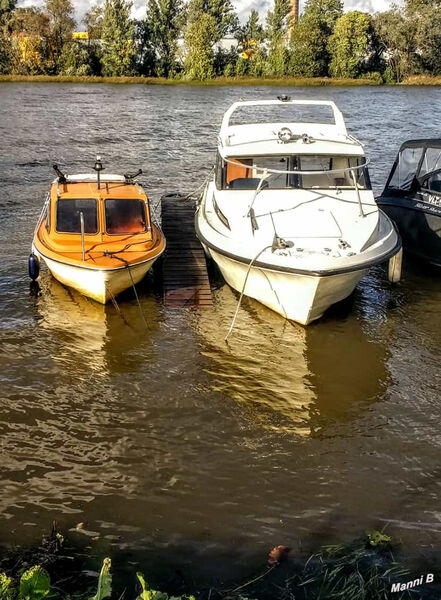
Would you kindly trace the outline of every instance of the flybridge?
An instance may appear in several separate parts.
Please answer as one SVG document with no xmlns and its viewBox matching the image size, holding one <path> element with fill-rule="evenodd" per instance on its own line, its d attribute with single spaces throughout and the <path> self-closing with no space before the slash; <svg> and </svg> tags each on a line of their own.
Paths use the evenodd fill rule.
<svg viewBox="0 0 441 600">
<path fill-rule="evenodd" d="M 233 146 L 236 148 L 244 145 L 255 144 L 261 145 L 270 143 L 272 145 L 290 142 L 305 142 L 312 141 L 342 144 L 354 146 L 362 146 L 353 136 L 348 134 L 342 112 L 338 108 L 333 101 L 299 100 L 293 100 L 285 95 L 276 100 L 241 101 L 235 103 L 226 111 L 222 123 L 219 136 L 219 143 L 221 147 Z M 278 154 L 277 149 L 273 148 L 273 153 Z M 283 129 L 285 136 L 279 135 Z M 263 116 L 263 122 L 258 122 Z"/>
</svg>

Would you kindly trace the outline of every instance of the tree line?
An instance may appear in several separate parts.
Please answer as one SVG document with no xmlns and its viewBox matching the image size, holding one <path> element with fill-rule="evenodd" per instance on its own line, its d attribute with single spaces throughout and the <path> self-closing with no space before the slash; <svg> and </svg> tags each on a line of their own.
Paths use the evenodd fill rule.
<svg viewBox="0 0 441 600">
<path fill-rule="evenodd" d="M 358 11 L 343 12 L 343 0 L 306 0 L 303 12 L 297 20 L 291 16 L 289 0 L 276 0 L 262 21 L 256 10 L 251 10 L 245 23 L 241 24 L 231 0 L 147 0 L 145 19 L 134 21 L 131 16 L 132 3 L 128 0 L 105 0 L 104 5 L 91 6 L 84 19 L 85 39 L 72 39 L 75 28 L 74 9 L 71 0 L 46 0 L 43 10 L 36 7 L 18 8 L 15 0 L 0 0 L 0 73 L 27 75 L 42 74 L 76 76 L 143 76 L 205 80 L 216 76 L 373 78 L 387 83 L 398 82 L 413 74 L 441 75 L 441 0 L 406 0 L 403 6 L 394 6 L 388 11 L 374 14 Z M 233 41 L 229 48 L 219 42 L 229 36 Z"/>
</svg>

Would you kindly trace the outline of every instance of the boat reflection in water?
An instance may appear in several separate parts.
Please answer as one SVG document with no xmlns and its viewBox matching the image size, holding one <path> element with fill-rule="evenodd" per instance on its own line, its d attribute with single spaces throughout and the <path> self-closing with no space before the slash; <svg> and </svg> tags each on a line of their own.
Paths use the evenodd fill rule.
<svg viewBox="0 0 441 600">
<path fill-rule="evenodd" d="M 248 418 L 265 428 L 305 436 L 322 435 L 331 424 L 352 420 L 368 404 L 374 402 L 380 397 L 389 377 L 386 365 L 388 354 L 385 345 L 377 341 L 355 314 L 339 320 L 334 314 L 316 326 L 307 329 L 283 320 L 255 301 L 244 300 L 232 335 L 224 342 L 237 302 L 237 297 L 226 284 L 214 292 L 215 306 L 213 311 L 202 311 L 194 321 L 194 325 L 203 341 L 201 352 L 209 359 L 207 370 L 214 380 L 213 389 L 234 398 L 248 412 Z"/>
<path fill-rule="evenodd" d="M 39 280 L 40 289 L 38 294 L 37 305 L 39 316 L 39 326 L 50 333 L 50 346 L 49 351 L 53 360 L 63 365 L 73 374 L 78 371 L 84 374 L 84 366 L 100 375 L 107 375 L 118 372 L 130 371 L 139 366 L 140 354 L 130 351 L 144 343 L 148 344 L 152 334 L 158 329 L 158 315 L 156 299 L 150 295 L 141 295 L 142 314 L 138 305 L 135 301 L 132 290 L 128 290 L 121 301 L 116 304 L 103 305 L 87 298 L 78 292 L 61 284 L 46 273 Z M 141 284 L 137 284 L 138 292 Z"/>
</svg>

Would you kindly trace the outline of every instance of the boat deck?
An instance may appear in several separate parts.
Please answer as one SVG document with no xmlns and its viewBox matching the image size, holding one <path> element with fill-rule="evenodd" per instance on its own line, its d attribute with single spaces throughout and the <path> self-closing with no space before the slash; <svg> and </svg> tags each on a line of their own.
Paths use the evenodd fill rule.
<svg viewBox="0 0 441 600">
<path fill-rule="evenodd" d="M 181 194 L 168 194 L 161 197 L 162 229 L 167 241 L 167 247 L 163 258 L 162 273 L 164 304 L 169 307 L 197 306 L 203 308 L 213 306 L 212 297 L 206 262 L 205 254 L 201 245 L 195 234 L 194 223 L 195 206 L 193 200 Z"/>
</svg>

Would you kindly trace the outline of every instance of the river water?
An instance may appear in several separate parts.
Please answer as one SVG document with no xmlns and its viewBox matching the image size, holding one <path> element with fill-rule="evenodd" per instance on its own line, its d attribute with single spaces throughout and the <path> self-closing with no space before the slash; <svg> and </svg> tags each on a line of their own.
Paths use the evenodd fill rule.
<svg viewBox="0 0 441 600">
<path fill-rule="evenodd" d="M 33 231 L 56 161 L 69 173 L 89 170 L 99 152 L 109 172 L 144 169 L 143 179 L 154 206 L 164 192 L 191 191 L 200 185 L 212 164 L 222 113 L 238 98 L 271 98 L 287 90 L 266 88 L 1 83 L 0 88 L 0 222 L 3 253 L 0 283 L 1 394 L 0 545 L 34 543 L 56 518 L 61 529 L 86 544 L 96 559 L 109 555 L 140 564 L 148 572 L 172 573 L 178 568 L 195 582 L 237 579 L 264 562 L 268 550 L 277 544 L 291 545 L 294 555 L 316 550 L 322 544 L 348 541 L 371 528 L 386 528 L 408 554 L 436 568 L 441 546 L 440 449 L 441 273 L 406 259 L 402 282 L 391 288 L 382 268 L 374 269 L 359 285 L 353 297 L 307 329 L 294 326 L 252 300 L 245 298 L 228 347 L 223 341 L 238 298 L 217 275 L 213 280 L 215 304 L 213 310 L 166 309 L 150 277 L 139 288 L 142 307 L 150 326 L 146 330 L 132 293 L 122 297 L 119 314 L 112 305 L 104 308 L 63 287 L 44 272 L 37 296 L 30 289 L 26 263 Z M 297 98 L 334 99 L 346 115 L 349 130 L 366 144 L 374 187 L 379 193 L 400 143 L 408 138 L 441 134 L 440 88 L 365 88 L 295 88 L 289 92 Z"/>
</svg>

